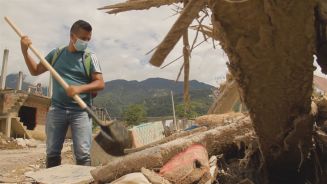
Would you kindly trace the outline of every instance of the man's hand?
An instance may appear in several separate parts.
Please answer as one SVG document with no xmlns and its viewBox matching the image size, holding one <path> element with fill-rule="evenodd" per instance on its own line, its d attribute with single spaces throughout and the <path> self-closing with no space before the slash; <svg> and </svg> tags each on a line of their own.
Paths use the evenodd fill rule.
<svg viewBox="0 0 327 184">
<path fill-rule="evenodd" d="M 23 53 L 26 53 L 28 49 L 28 48 L 30 44 L 31 46 L 32 42 L 28 36 L 24 36 L 22 37 L 21 38 L 21 49 Z"/>
<path fill-rule="evenodd" d="M 66 90 L 67 96 L 72 97 L 75 95 L 77 95 L 81 93 L 81 91 L 80 86 L 69 86 Z"/>
</svg>

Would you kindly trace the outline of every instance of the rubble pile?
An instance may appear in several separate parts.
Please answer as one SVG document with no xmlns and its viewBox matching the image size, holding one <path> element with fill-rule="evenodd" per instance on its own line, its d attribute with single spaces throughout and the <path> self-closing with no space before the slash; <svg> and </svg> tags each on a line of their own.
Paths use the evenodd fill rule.
<svg viewBox="0 0 327 184">
<path fill-rule="evenodd" d="M 0 150 L 9 149 L 19 149 L 23 148 L 23 146 L 18 144 L 17 140 L 13 138 L 9 138 L 4 135 L 0 132 Z"/>
</svg>

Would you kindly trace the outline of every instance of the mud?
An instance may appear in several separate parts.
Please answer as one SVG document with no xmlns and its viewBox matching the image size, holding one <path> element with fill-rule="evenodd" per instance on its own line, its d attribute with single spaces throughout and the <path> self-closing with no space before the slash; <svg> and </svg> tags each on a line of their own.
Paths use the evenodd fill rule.
<svg viewBox="0 0 327 184">
<path fill-rule="evenodd" d="M 209 6 L 213 12 L 212 19 L 215 37 L 219 38 L 222 47 L 228 55 L 230 62 L 228 67 L 238 84 L 240 96 L 248 109 L 260 142 L 260 148 L 265 160 L 265 165 L 270 174 L 270 179 L 278 181 L 287 172 L 287 178 L 301 178 L 297 172 L 305 161 L 311 147 L 311 134 L 313 119 L 310 114 L 313 74 L 313 58 L 315 46 L 314 13 L 315 0 L 279 0 L 275 1 L 269 0 L 250 0 L 243 3 L 229 3 L 223 0 L 211 0 Z"/>
</svg>

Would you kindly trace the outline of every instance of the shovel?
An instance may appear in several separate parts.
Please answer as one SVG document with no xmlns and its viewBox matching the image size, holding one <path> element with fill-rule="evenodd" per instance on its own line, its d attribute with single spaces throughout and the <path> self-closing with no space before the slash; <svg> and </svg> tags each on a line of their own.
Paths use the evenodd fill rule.
<svg viewBox="0 0 327 184">
<path fill-rule="evenodd" d="M 96 139 L 97 143 L 108 153 L 109 152 L 108 148 L 113 149 L 117 149 L 113 151 L 118 155 L 123 154 L 123 149 L 129 146 L 131 142 L 130 137 L 127 130 L 124 125 L 123 125 L 117 121 L 102 122 L 96 115 L 78 95 L 74 95 L 73 98 L 79 105 L 82 109 L 86 111 L 101 128 L 101 130 Z M 30 45 L 29 47 L 32 51 L 40 60 L 40 61 L 50 73 L 59 83 L 62 87 L 66 90 L 69 86 L 54 69 L 44 58 L 37 49 Z M 8 17 L 4 17 L 5 20 L 17 34 L 20 38 L 24 35 L 22 33 Z"/>
</svg>

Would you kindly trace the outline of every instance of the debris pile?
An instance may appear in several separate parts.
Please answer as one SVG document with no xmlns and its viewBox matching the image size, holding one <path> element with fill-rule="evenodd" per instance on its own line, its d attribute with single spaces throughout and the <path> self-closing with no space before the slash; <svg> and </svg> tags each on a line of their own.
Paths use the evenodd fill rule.
<svg viewBox="0 0 327 184">
<path fill-rule="evenodd" d="M 9 149 L 19 149 L 23 148 L 23 146 L 18 144 L 18 141 L 17 140 L 13 138 L 9 138 L 4 135 L 0 132 L 0 150 Z"/>
<path fill-rule="evenodd" d="M 91 173 L 96 182 L 112 182 L 117 184 L 121 184 L 128 181 L 138 180 L 143 181 L 145 177 L 149 183 L 214 183 L 217 179 L 217 174 L 222 172 L 221 176 L 229 172 L 228 166 L 222 167 L 217 166 L 235 159 L 239 163 L 241 159 L 245 159 L 245 155 L 250 158 L 255 152 L 251 149 L 255 147 L 250 145 L 256 140 L 250 118 L 246 115 L 236 114 L 238 118 L 235 118 L 235 122 L 228 120 L 236 115 L 232 113 L 226 116 L 226 122 L 213 124 L 212 122 L 208 129 L 202 126 L 198 128 L 188 131 L 191 133 L 181 132 L 180 136 L 173 134 L 172 136 L 164 138 L 163 141 L 158 142 L 133 150 L 124 151 L 129 154 L 119 157 L 112 157 L 104 166 L 99 166 L 95 169 L 91 171 Z M 246 169 L 249 164 L 243 160 Z"/>
<path fill-rule="evenodd" d="M 111 183 L 115 183 L 113 184 L 133 183 L 137 184 L 141 183 L 158 184 L 164 184 L 177 183 L 181 184 L 196 183 L 213 183 L 213 182 L 217 176 L 218 171 L 217 162 L 217 157 L 213 156 L 209 161 L 207 152 L 205 147 L 199 144 L 194 144 L 187 148 L 183 151 L 172 157 L 164 166 L 160 168 L 158 172 L 153 171 L 142 167 L 140 172 L 137 172 L 125 175 Z"/>
<path fill-rule="evenodd" d="M 18 145 L 24 148 L 29 147 L 33 147 L 33 148 L 37 147 L 37 144 L 35 140 L 33 139 L 29 139 L 17 138 L 16 141 Z"/>
<path fill-rule="evenodd" d="M 166 57 L 179 41 L 183 38 L 184 48 L 187 48 L 185 43 L 188 39 L 184 34 L 194 21 L 201 25 L 197 28 L 202 29 L 201 23 L 203 16 L 211 15 L 212 38 L 218 40 L 222 48 L 227 53 L 229 70 L 235 81 L 235 85 L 241 100 L 246 106 L 250 115 L 259 142 L 261 154 L 263 158 L 262 167 L 264 171 L 262 175 L 269 183 L 300 183 L 307 181 L 314 183 L 319 181 L 315 174 L 320 173 L 314 171 L 322 165 L 317 163 L 310 156 L 315 145 L 312 140 L 312 130 L 315 120 L 314 114 L 311 110 L 311 100 L 314 65 L 313 67 L 314 55 L 318 53 L 317 58 L 318 62 L 322 67 L 321 60 L 326 66 L 326 24 L 325 17 L 326 7 L 322 0 L 317 1 L 307 0 L 298 1 L 294 0 L 287 1 L 281 0 L 272 1 L 250 0 L 191 0 L 183 2 L 184 8 L 179 11 L 180 15 L 163 40 L 153 51 L 150 63 L 159 67 L 164 61 Z M 123 3 L 107 6 L 100 8 L 110 14 L 134 10 L 143 10 L 182 2 L 165 0 L 161 1 L 141 0 L 129 0 Z M 181 71 L 188 69 L 188 62 L 184 61 Z M 317 41 L 317 31 L 324 39 Z M 233 106 L 228 106 L 222 109 L 228 109 Z M 230 99 L 238 97 L 234 94 Z M 200 32 L 204 33 L 209 29 Z"/>
<path fill-rule="evenodd" d="M 184 1 L 184 6 L 179 17 L 166 36 L 161 44 L 156 47 L 149 62 L 156 66 L 160 66 L 170 52 L 183 36 L 184 46 L 188 39 L 185 33 L 195 18 L 199 22 L 199 13 L 211 11 L 212 37 L 218 40 L 229 58 L 228 64 L 233 80 L 226 84 L 219 92 L 218 99 L 231 102 L 239 98 L 246 106 L 251 117 L 244 115 L 214 115 L 198 118 L 198 123 L 209 128 L 189 135 L 182 136 L 166 142 L 157 142 L 137 150 L 130 150 L 126 156 L 114 157 L 104 165 L 91 171 L 91 175 L 97 183 L 103 183 L 112 182 L 116 184 L 131 183 L 225 183 L 327 183 L 327 172 L 326 148 L 327 144 L 326 123 L 327 100 L 324 96 L 321 101 L 311 101 L 313 78 L 313 57 L 316 53 L 318 62 L 326 73 L 326 64 L 325 56 L 326 46 L 326 21 L 319 22 L 319 17 L 325 20 L 324 14 L 326 6 L 321 5 L 318 9 L 322 15 L 317 14 L 318 1 L 307 0 L 297 1 L 286 1 L 278 0 L 274 1 L 248 0 L 241 1 L 219 0 L 190 0 Z M 160 1 L 142 0 L 129 0 L 124 3 L 103 7 L 110 13 L 115 13 L 132 10 L 140 10 L 183 2 L 178 0 L 164 0 Z M 226 107 L 217 102 L 211 112 L 216 113 L 219 108 L 224 113 L 239 104 L 226 103 Z M 184 71 L 189 70 L 189 61 L 184 61 Z M 188 60 L 190 52 L 185 48 L 184 59 Z M 321 43 L 317 42 L 316 33 L 324 38 Z M 239 105 L 239 111 L 242 112 L 243 107 Z"/>
</svg>

